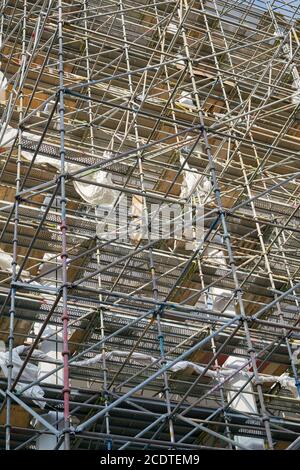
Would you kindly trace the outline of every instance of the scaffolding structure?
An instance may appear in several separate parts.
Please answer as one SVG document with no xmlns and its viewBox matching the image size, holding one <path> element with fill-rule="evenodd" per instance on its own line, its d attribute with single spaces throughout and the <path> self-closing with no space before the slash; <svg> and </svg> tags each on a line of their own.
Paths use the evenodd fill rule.
<svg viewBox="0 0 300 470">
<path fill-rule="evenodd" d="M 300 382 L 298 378 L 298 347 L 300 356 L 300 108 L 300 1 L 288 0 L 1 0 L 0 21 L 0 364 L 0 447 L 8 449 L 229 449 L 297 449 L 300 445 Z M 183 234 L 177 232 L 183 213 L 191 223 Z"/>
</svg>

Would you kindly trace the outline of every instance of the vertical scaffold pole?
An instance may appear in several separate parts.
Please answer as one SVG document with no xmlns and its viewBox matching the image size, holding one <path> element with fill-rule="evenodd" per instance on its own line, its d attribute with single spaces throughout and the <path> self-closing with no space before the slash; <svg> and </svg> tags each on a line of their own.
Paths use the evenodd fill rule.
<svg viewBox="0 0 300 470">
<path fill-rule="evenodd" d="M 63 341 L 63 348 L 62 352 L 63 360 L 63 394 L 64 416 L 64 450 L 70 450 L 70 407 L 69 403 L 70 399 L 69 364 L 68 328 L 69 317 L 68 308 L 67 262 L 67 233 L 66 210 L 67 201 L 66 196 L 66 188 L 65 173 L 66 169 L 65 160 L 65 131 L 64 116 L 65 112 L 64 101 L 64 75 L 63 36 L 63 15 L 62 0 L 58 0 L 58 64 L 59 68 L 58 72 L 59 76 L 59 121 L 60 143 L 60 155 L 61 169 L 59 177 L 61 199 L 60 197 L 61 219 L 61 224 L 60 228 L 61 232 L 62 246 L 61 256 L 62 264 L 62 305 Z"/>
<path fill-rule="evenodd" d="M 19 125 L 18 132 L 17 157 L 16 172 L 16 177 L 15 181 L 16 187 L 16 194 L 14 214 L 13 225 L 13 235 L 12 246 L 13 250 L 12 269 L 12 276 L 11 280 L 13 284 L 17 278 L 18 235 L 19 215 L 19 199 L 17 196 L 19 192 L 21 180 L 21 153 L 22 127 Z M 8 361 L 7 368 L 8 372 L 7 379 L 7 392 L 11 391 L 13 380 L 13 358 L 14 336 L 14 325 L 16 310 L 16 288 L 14 284 L 11 289 L 11 296 L 9 318 L 8 354 Z M 19 124 L 21 123 L 23 118 L 23 85 L 26 62 L 26 37 L 27 15 L 27 0 L 24 0 L 23 11 L 22 34 L 22 52 L 19 79 Z M 7 394 L 6 413 L 6 422 L 5 426 L 6 430 L 6 450 L 10 450 L 11 446 L 11 406 L 12 404 L 11 397 Z"/>
</svg>

